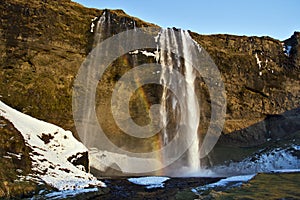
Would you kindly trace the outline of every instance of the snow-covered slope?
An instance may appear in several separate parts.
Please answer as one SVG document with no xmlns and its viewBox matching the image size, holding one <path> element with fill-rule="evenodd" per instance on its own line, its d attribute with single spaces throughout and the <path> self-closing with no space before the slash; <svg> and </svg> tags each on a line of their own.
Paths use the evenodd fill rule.
<svg viewBox="0 0 300 200">
<path fill-rule="evenodd" d="M 295 155 L 300 153 L 300 146 L 297 144 L 291 144 L 284 148 L 282 147 L 271 149 L 263 149 L 253 155 L 246 158 L 239 162 L 231 162 L 226 165 L 217 165 L 209 169 L 214 173 L 220 176 L 227 176 L 260 173 L 265 173 L 277 171 L 290 171 L 288 170 L 298 171 L 300 168 L 300 159 Z"/>
<path fill-rule="evenodd" d="M 32 150 L 30 156 L 32 160 L 32 171 L 35 172 L 28 177 L 37 180 L 43 181 L 52 186 L 60 190 L 72 190 L 95 186 L 104 186 L 106 185 L 90 174 L 84 171 L 84 165 L 75 166 L 70 162 L 70 158 L 76 159 L 88 151 L 87 148 L 73 137 L 72 133 L 52 124 L 39 120 L 24 114 L 6 105 L 0 101 L 0 115 L 10 121 L 22 135 L 26 143 Z"/>
</svg>

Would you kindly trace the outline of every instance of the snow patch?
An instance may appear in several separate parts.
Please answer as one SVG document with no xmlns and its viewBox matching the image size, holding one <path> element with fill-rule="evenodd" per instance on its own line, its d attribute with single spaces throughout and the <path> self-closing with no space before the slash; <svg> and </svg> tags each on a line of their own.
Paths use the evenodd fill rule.
<svg viewBox="0 0 300 200">
<path fill-rule="evenodd" d="M 145 51 L 141 51 L 142 54 L 148 57 L 156 57 L 156 54 L 151 52 Z"/>
<path fill-rule="evenodd" d="M 274 170 L 270 172 L 277 173 L 299 173 L 300 171 L 300 169 L 284 169 L 280 170 Z"/>
<path fill-rule="evenodd" d="M 45 195 L 46 198 L 50 200 L 61 199 L 69 198 L 75 196 L 79 194 L 85 193 L 96 192 L 98 191 L 98 188 L 89 188 L 85 189 L 73 190 L 66 191 L 62 191 L 49 193 Z"/>
<path fill-rule="evenodd" d="M 300 146 L 296 145 L 292 145 L 292 146 L 286 149 L 277 148 L 269 151 L 262 150 L 262 151 L 252 156 L 245 159 L 240 162 L 232 162 L 227 165 L 220 165 L 210 168 L 213 172 L 222 176 L 223 175 L 227 176 L 229 175 L 233 175 L 252 174 L 262 172 L 270 172 L 278 170 L 300 169 L 300 161 L 297 157 L 292 154 L 292 152 L 299 151 Z"/>
<path fill-rule="evenodd" d="M 150 176 L 150 177 L 131 178 L 128 179 L 128 181 L 135 184 L 140 185 L 146 186 L 147 189 L 156 188 L 163 188 L 164 186 L 164 182 L 170 179 L 171 178 L 165 177 Z"/>
<path fill-rule="evenodd" d="M 157 55 L 156 52 L 152 53 L 154 52 L 150 52 L 145 50 L 134 50 L 136 51 L 132 51 L 128 53 L 132 55 L 134 54 L 135 55 L 139 53 L 141 53 L 146 56 L 149 57 L 155 57 L 155 59 Z"/>
<path fill-rule="evenodd" d="M 262 61 L 259 60 L 257 53 L 255 53 L 255 57 L 257 62 L 257 64 L 259 67 L 260 70 L 262 66 L 261 65 Z"/>
<path fill-rule="evenodd" d="M 91 24 L 91 27 L 90 32 L 93 33 L 94 31 L 94 29 L 95 25 L 93 21 Z"/>
<path fill-rule="evenodd" d="M 298 145 L 292 145 L 292 148 L 298 151 L 300 151 L 300 146 Z"/>
<path fill-rule="evenodd" d="M 87 152 L 87 148 L 81 143 L 75 139 L 70 131 L 66 131 L 58 126 L 36 119 L 11 108 L 0 101 L 0 115 L 10 121 L 22 135 L 26 143 L 32 150 L 30 154 L 32 161 L 32 169 L 35 175 L 32 175 L 32 180 L 37 178 L 58 189 L 59 190 L 69 190 L 80 189 L 92 186 L 105 186 L 105 184 L 98 180 L 92 175 L 81 170 L 68 161 L 68 158 L 81 153 Z"/>
<path fill-rule="evenodd" d="M 289 45 L 285 45 L 284 47 L 283 45 L 283 50 L 285 54 L 285 55 L 290 56 L 290 52 L 292 48 L 293 47 Z"/>
<path fill-rule="evenodd" d="M 153 72 L 151 73 L 153 74 L 159 74 L 161 72 L 158 70 Z"/>
<path fill-rule="evenodd" d="M 138 54 L 139 52 L 139 50 L 137 50 L 129 52 L 129 54 Z"/>
<path fill-rule="evenodd" d="M 247 182 L 254 178 L 256 174 L 252 174 L 250 175 L 234 176 L 223 179 L 222 179 L 219 181 L 218 182 L 206 185 L 193 189 L 191 190 L 195 193 L 200 195 L 205 191 L 209 190 L 210 189 L 219 188 L 236 187 L 243 185 L 241 184 Z"/>
<path fill-rule="evenodd" d="M 95 26 L 94 21 L 96 21 L 98 17 L 94 17 L 91 21 L 92 21 L 91 26 L 90 32 L 93 33 L 94 32 L 94 28 Z"/>
<path fill-rule="evenodd" d="M 9 156 L 4 155 L 3 158 L 9 159 L 13 159 L 11 158 L 13 157 Z"/>
<path fill-rule="evenodd" d="M 20 160 L 21 160 L 22 155 L 9 152 L 7 152 L 8 155 L 13 156 Z"/>
</svg>

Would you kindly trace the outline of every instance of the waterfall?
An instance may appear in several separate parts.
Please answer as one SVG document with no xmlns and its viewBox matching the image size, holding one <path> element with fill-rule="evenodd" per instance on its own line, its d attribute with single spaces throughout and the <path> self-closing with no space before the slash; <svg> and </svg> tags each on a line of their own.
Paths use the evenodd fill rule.
<svg viewBox="0 0 300 200">
<path fill-rule="evenodd" d="M 95 121 L 92 114 L 95 110 L 95 106 L 91 107 L 90 105 L 95 105 L 94 101 L 94 97 L 93 95 L 96 91 L 89 93 L 85 93 L 86 95 L 82 103 L 84 106 L 84 108 L 87 108 L 86 112 L 82 112 L 86 115 L 82 118 L 84 119 L 83 126 L 83 138 L 81 138 L 84 144 L 87 146 L 91 143 L 90 136 L 91 133 L 88 133 L 88 126 L 89 126 L 93 125 L 90 123 Z M 96 27 L 93 23 L 92 29 L 93 28 L 95 27 L 95 32 L 93 29 L 90 31 L 94 33 L 93 42 L 93 49 L 98 44 L 104 39 L 105 33 L 108 30 L 105 30 L 105 24 L 107 20 L 106 17 L 106 12 L 104 11 L 100 17 L 98 17 L 97 23 Z M 86 81 L 86 85 L 91 85 L 88 83 L 90 83 L 95 80 L 95 74 L 97 74 L 96 68 L 91 66 L 95 65 L 95 63 L 94 59 L 90 59 L 93 60 L 86 67 L 87 70 L 84 71 L 85 75 L 85 79 L 81 81 Z M 98 49 L 92 56 L 95 57 L 100 53 Z M 84 90 L 90 90 L 93 88 L 87 88 Z M 96 17 L 95 20 L 97 19 Z"/>
<path fill-rule="evenodd" d="M 93 44 L 94 49 L 89 55 L 88 60 L 82 64 L 79 78 L 75 79 L 79 89 L 75 91 L 84 94 L 84 98 L 80 98 L 75 103 L 83 106 L 75 114 L 79 113 L 79 132 L 81 132 L 81 139 L 85 145 L 93 150 L 90 154 L 92 166 L 98 169 L 105 169 L 115 163 L 117 163 L 117 169 L 126 172 L 152 172 L 166 167 L 176 161 L 180 158 L 180 166 L 187 167 L 189 172 L 195 172 L 200 170 L 200 162 L 198 130 L 200 118 L 199 111 L 198 100 L 195 94 L 195 84 L 196 74 L 191 62 L 195 56 L 195 52 L 200 50 L 187 31 L 171 29 L 157 30 L 161 32 L 155 38 L 157 46 L 157 50 L 153 52 L 148 52 L 144 49 L 138 47 L 135 51 L 130 50 L 124 62 L 129 60 L 134 68 L 146 59 L 141 55 L 153 56 L 158 63 L 162 66 L 160 75 L 156 72 L 155 83 L 159 80 L 161 85 L 164 85 L 162 93 L 160 112 L 160 118 L 162 127 L 160 140 L 157 144 L 161 142 L 161 146 L 171 148 L 163 148 L 145 155 L 141 154 L 124 152 L 122 148 L 112 147 L 109 142 L 102 142 L 108 140 L 102 132 L 98 131 L 98 120 L 95 114 L 96 109 L 95 102 L 96 87 L 99 81 L 99 61 L 99 57 L 104 60 L 110 56 L 111 47 L 105 38 L 113 35 L 112 30 L 114 20 L 112 15 L 108 12 L 104 11 L 102 15 L 94 20 L 90 30 L 94 33 Z M 132 28 L 134 33 L 141 35 L 141 30 L 137 29 L 134 20 L 133 22 L 123 19 L 123 23 L 120 26 L 120 30 L 129 30 L 124 33 L 120 33 L 124 39 L 112 44 L 116 45 L 121 44 L 137 44 L 141 42 L 138 38 L 133 40 L 125 40 L 133 36 L 128 27 Z M 148 39 L 152 41 L 151 49 L 155 48 L 155 43 L 151 34 Z M 100 48 L 96 48 L 99 44 L 104 45 Z"/>
<path fill-rule="evenodd" d="M 103 40 L 103 33 L 105 30 L 104 31 L 105 26 L 104 26 L 106 19 L 106 12 L 104 11 L 102 15 L 100 17 L 97 22 L 96 29 L 94 37 L 93 44 L 95 46 Z M 110 21 L 111 20 L 107 20 L 109 24 Z"/>
<path fill-rule="evenodd" d="M 180 30 L 179 34 L 175 34 L 175 29 L 166 29 L 161 31 L 157 39 L 158 46 L 162 49 L 166 49 L 166 51 L 161 50 L 159 56 L 162 67 L 160 83 L 165 85 L 163 89 L 160 112 L 162 127 L 162 139 L 163 145 L 167 145 L 171 139 L 178 140 L 178 135 L 183 135 L 186 141 L 177 141 L 177 145 L 183 145 L 194 139 L 187 152 L 187 166 L 190 171 L 194 172 L 200 170 L 200 163 L 199 144 L 198 129 L 200 116 L 197 99 L 195 92 L 194 82 L 196 77 L 192 64 L 188 61 L 191 61 L 195 44 L 187 31 Z M 176 150 L 173 149 L 172 152 L 167 152 L 163 155 L 164 159 L 168 159 L 176 154 Z M 181 81 L 175 76 L 174 69 L 184 74 L 184 81 Z M 183 105 L 179 108 L 177 104 L 179 99 L 183 102 Z M 175 128 L 168 125 L 173 122 Z M 171 93 L 168 88 L 175 92 Z M 182 55 L 183 59 L 177 56 Z M 178 94 L 175 97 L 174 93 Z"/>
</svg>

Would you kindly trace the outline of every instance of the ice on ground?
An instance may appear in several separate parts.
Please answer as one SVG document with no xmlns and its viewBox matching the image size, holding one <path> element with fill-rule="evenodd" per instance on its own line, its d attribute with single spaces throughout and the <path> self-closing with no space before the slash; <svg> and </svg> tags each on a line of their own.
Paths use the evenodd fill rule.
<svg viewBox="0 0 300 200">
<path fill-rule="evenodd" d="M 164 186 L 164 182 L 170 179 L 171 178 L 166 177 L 150 176 L 148 177 L 133 178 L 129 178 L 128 181 L 135 184 L 140 185 L 146 186 L 147 189 L 156 188 L 163 188 Z"/>
<path fill-rule="evenodd" d="M 262 172 L 269 172 L 279 170 L 300 169 L 300 160 L 293 154 L 298 151 L 299 151 L 300 147 L 297 145 L 291 145 L 285 149 L 279 148 L 271 150 L 261 150 L 261 152 L 257 153 L 252 156 L 245 159 L 240 162 L 232 162 L 226 165 L 221 165 L 215 166 L 210 168 L 211 171 L 222 176 L 223 175 L 227 176 L 232 175 L 252 174 Z"/>
<path fill-rule="evenodd" d="M 277 173 L 300 173 L 300 169 L 283 169 L 279 170 L 273 170 L 270 172 Z"/>
<path fill-rule="evenodd" d="M 97 180 L 93 175 L 81 170 L 83 167 L 73 165 L 68 159 L 88 151 L 84 145 L 75 139 L 70 131 L 66 131 L 58 126 L 39 120 L 18 111 L 6 105 L 0 101 L 0 115 L 10 121 L 14 126 L 22 135 L 25 141 L 26 145 L 32 149 L 30 156 L 32 160 L 32 171 L 34 172 L 31 176 L 32 180 L 38 179 L 45 182 L 53 187 L 57 188 L 59 190 L 69 190 L 80 189 L 92 186 L 105 186 L 105 184 Z"/>
<path fill-rule="evenodd" d="M 48 200 L 63 199 L 73 197 L 79 194 L 85 193 L 96 192 L 98 191 L 98 188 L 87 188 L 85 189 L 72 190 L 66 191 L 62 191 L 52 192 L 45 195 L 45 196 Z M 35 198 L 34 198 L 31 199 L 35 200 Z M 38 198 L 36 198 L 36 199 L 40 199 Z"/>
<path fill-rule="evenodd" d="M 237 187 L 250 180 L 255 177 L 256 174 L 252 174 L 250 175 L 246 175 L 227 177 L 229 178 L 222 179 L 219 181 L 215 183 L 210 184 L 198 187 L 199 188 L 192 189 L 193 192 L 200 195 L 205 191 L 210 190 L 208 189 L 221 188 Z"/>
<path fill-rule="evenodd" d="M 298 145 L 292 145 L 292 148 L 298 151 L 300 151 L 300 146 Z"/>
<path fill-rule="evenodd" d="M 253 175 L 248 175 L 234 176 L 223 179 L 222 179 L 219 181 L 215 183 L 209 184 L 210 186 L 214 187 L 221 186 L 225 186 L 230 182 L 247 182 L 253 178 L 256 174 L 251 174 Z"/>
</svg>

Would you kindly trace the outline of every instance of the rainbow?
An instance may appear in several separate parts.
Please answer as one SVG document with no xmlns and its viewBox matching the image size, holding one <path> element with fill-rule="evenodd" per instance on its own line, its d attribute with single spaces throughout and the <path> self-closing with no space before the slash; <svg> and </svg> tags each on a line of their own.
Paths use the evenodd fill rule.
<svg viewBox="0 0 300 200">
<path fill-rule="evenodd" d="M 138 76 L 134 76 L 134 78 L 135 88 L 139 88 L 136 91 L 136 92 L 142 101 L 142 109 L 146 110 L 149 114 L 149 108 L 150 110 L 151 104 L 148 100 L 147 95 L 143 87 L 141 80 L 142 77 Z M 148 139 L 153 140 L 152 145 L 153 152 L 155 153 L 155 159 L 162 163 L 161 165 L 164 163 L 163 160 L 163 155 L 162 155 L 160 150 L 163 146 L 162 139 L 160 135 L 161 134 L 156 134 L 156 135 Z M 131 62 L 129 61 L 129 57 L 127 56 L 123 56 L 122 63 L 123 66 L 132 66 Z M 163 174 L 163 170 L 160 170 L 155 172 L 155 175 L 161 175 Z M 156 166 L 158 168 L 162 166 L 157 166 Z"/>
<path fill-rule="evenodd" d="M 142 100 L 143 105 L 143 109 L 149 111 L 151 105 L 148 100 L 147 96 L 142 84 L 141 85 L 140 77 L 136 77 L 135 76 L 134 81 L 136 85 L 136 88 L 138 88 L 136 91 L 139 96 Z M 152 137 L 155 137 L 155 141 L 153 142 L 152 143 L 152 148 L 155 153 L 156 157 L 156 159 L 162 163 L 163 163 L 163 156 L 160 152 L 159 150 L 163 147 L 162 139 L 159 133 Z M 155 175 L 162 175 L 163 173 L 163 168 L 162 170 L 157 171 L 156 170 Z M 158 166 L 156 167 L 160 167 L 162 166 Z"/>
</svg>

